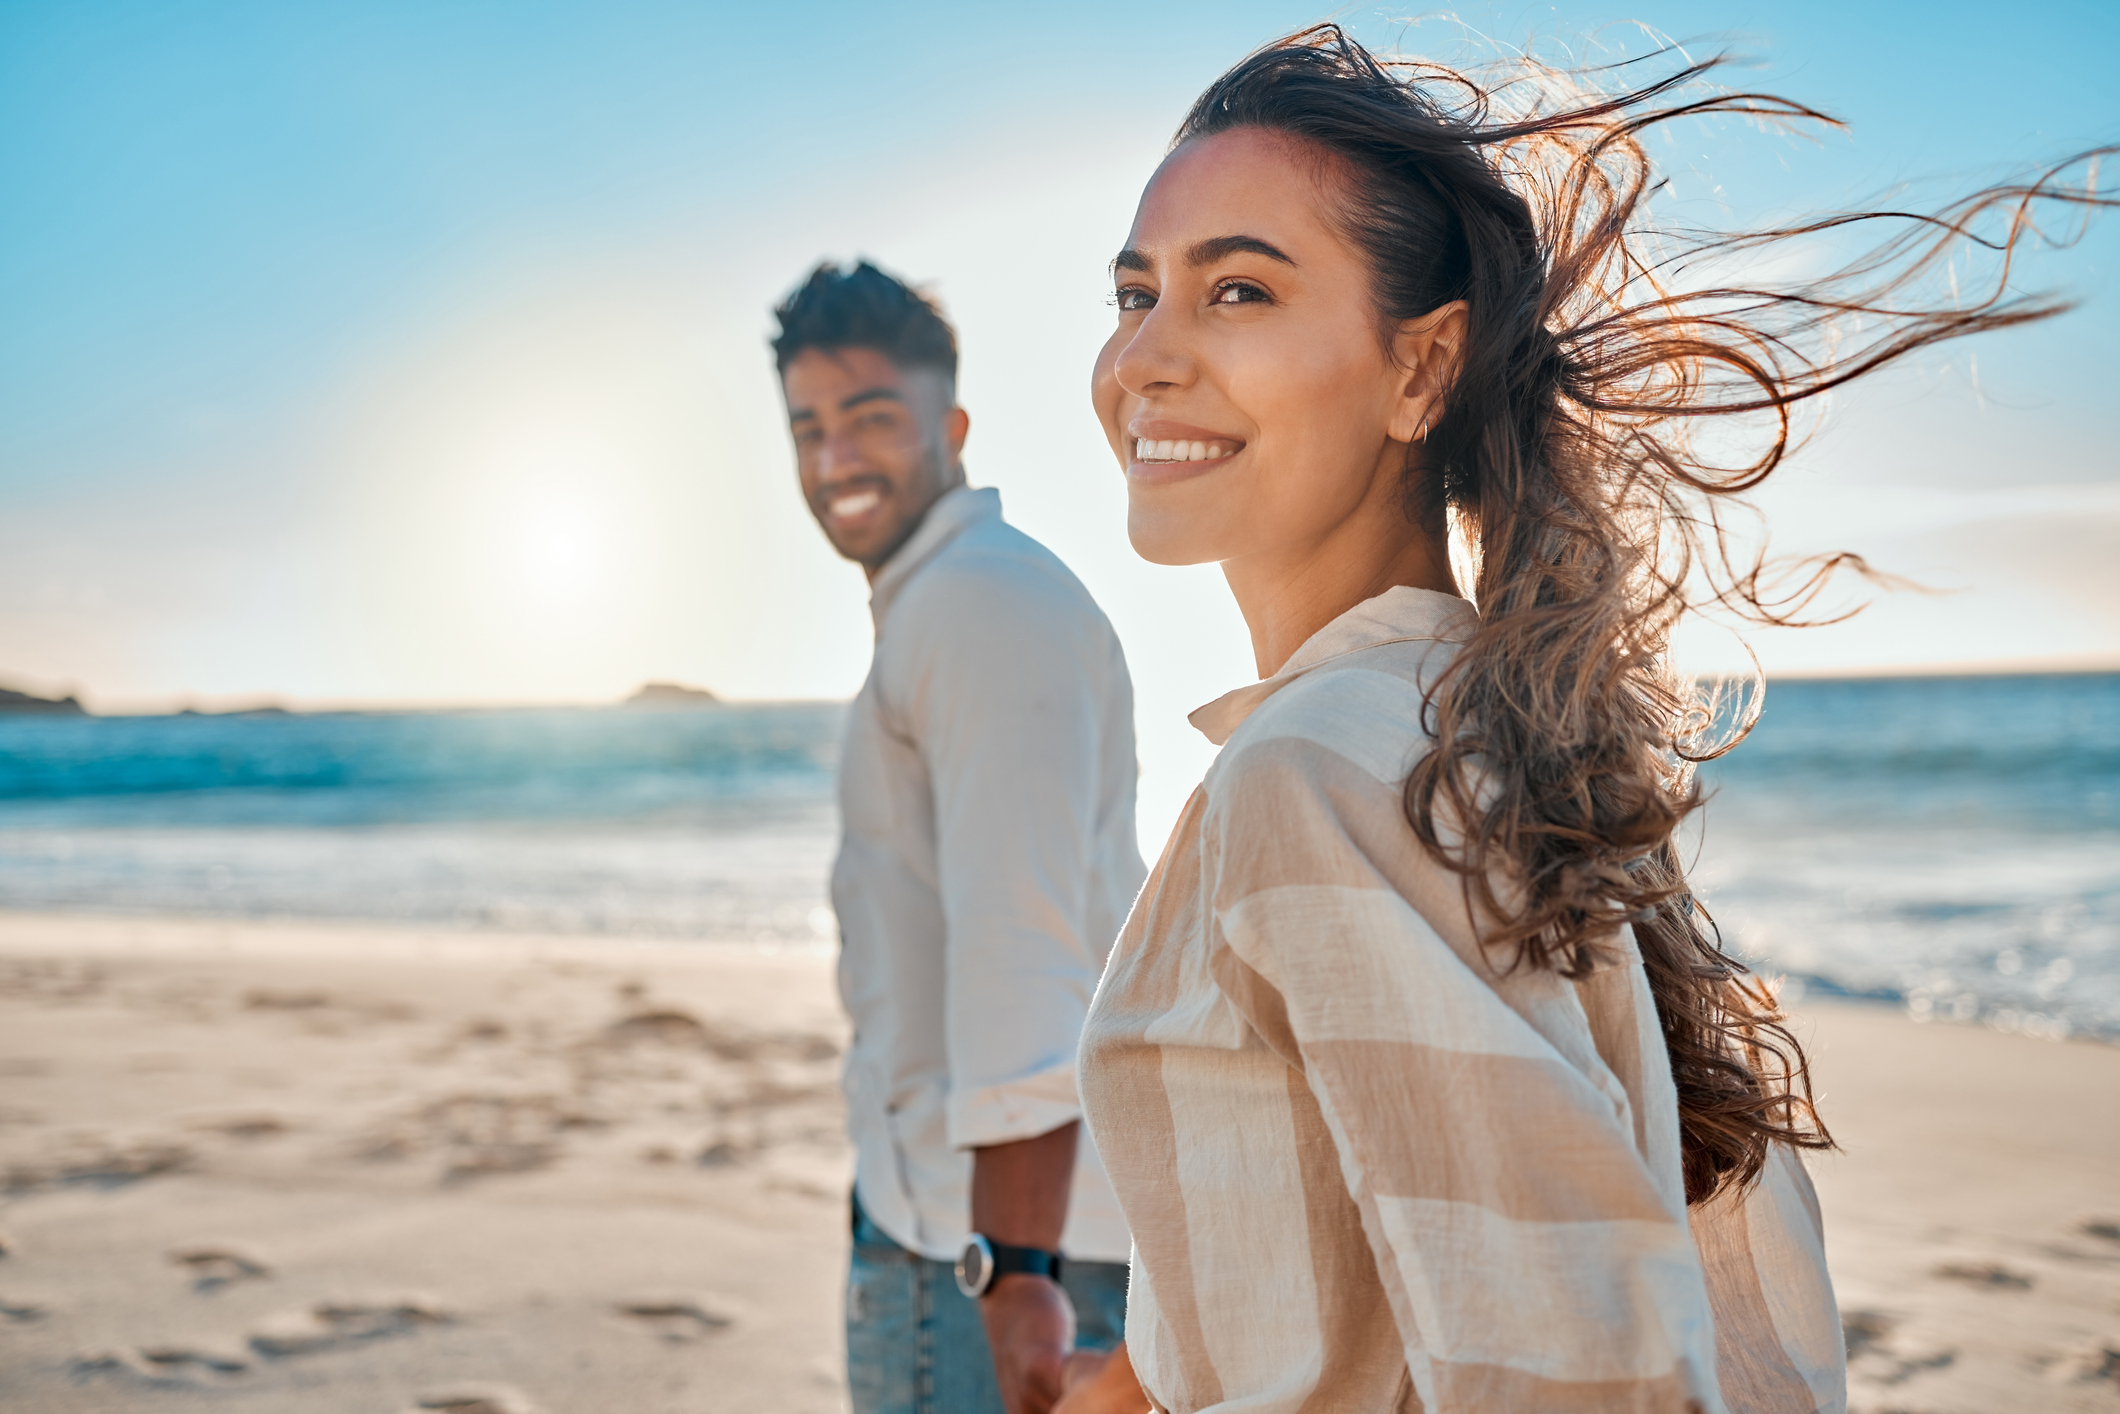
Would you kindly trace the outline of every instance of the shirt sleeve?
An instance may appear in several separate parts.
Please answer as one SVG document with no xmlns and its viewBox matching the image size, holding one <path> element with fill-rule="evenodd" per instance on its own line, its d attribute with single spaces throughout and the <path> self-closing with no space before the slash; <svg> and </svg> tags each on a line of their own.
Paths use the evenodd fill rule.
<svg viewBox="0 0 2120 1414">
<path fill-rule="evenodd" d="M 1005 566 L 990 574 L 938 566 L 922 579 L 900 710 L 930 773 L 939 883 L 946 928 L 944 1009 L 949 1076 L 946 1122 L 950 1142 L 959 1148 L 982 1147 L 1041 1135 L 1081 1117 L 1074 1059 L 1103 954 L 1083 934 L 1095 837 L 1107 628 L 1077 588 Z"/>
<path fill-rule="evenodd" d="M 1720 1410 L 1706 1293 L 1683 1213 L 1672 1211 L 1636 1146 L 1627 1104 L 1571 1063 L 1502 997 L 1462 918 L 1445 920 L 1436 902 L 1463 899 L 1454 876 L 1430 861 L 1425 888 L 1407 882 L 1425 866 L 1403 818 L 1397 785 L 1310 739 L 1265 739 L 1219 765 L 1205 847 L 1213 891 L 1210 963 L 1218 986 L 1261 1039 L 1298 1071 L 1316 1105 L 1393 1311 L 1421 1407 L 1437 1414 L 1504 1409 Z M 1455 947 L 1409 899 L 1418 899 L 1459 942 Z"/>
</svg>

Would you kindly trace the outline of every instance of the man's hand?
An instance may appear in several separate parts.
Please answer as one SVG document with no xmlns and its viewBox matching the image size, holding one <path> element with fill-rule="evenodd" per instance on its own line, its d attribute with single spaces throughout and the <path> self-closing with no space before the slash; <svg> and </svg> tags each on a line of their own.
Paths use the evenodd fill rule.
<svg viewBox="0 0 2120 1414">
<path fill-rule="evenodd" d="M 999 1277 L 979 1304 L 994 1357 L 997 1377 L 1007 1414 L 1048 1414 L 1062 1394 L 1064 1373 L 1076 1330 L 1070 1299 L 1057 1284 L 1042 1276 L 1014 1273 Z"/>
<path fill-rule="evenodd" d="M 1057 1251 L 1066 1219 L 1079 1127 L 1079 1120 L 1037 1137 L 974 1150 L 971 1214 L 973 1230 L 998 1243 Z M 1071 1303 L 1060 1286 L 1045 1277 L 1013 1272 L 998 1278 L 980 1302 L 1006 1414 L 1046 1414 L 1062 1394 L 1064 1365 L 1072 1346 L 1075 1326 Z"/>
</svg>

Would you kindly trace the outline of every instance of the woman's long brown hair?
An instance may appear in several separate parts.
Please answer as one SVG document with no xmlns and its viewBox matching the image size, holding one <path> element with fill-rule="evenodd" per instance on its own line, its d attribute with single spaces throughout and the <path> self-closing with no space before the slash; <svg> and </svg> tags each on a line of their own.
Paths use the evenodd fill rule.
<svg viewBox="0 0 2120 1414">
<path fill-rule="evenodd" d="M 1675 60 L 1662 80 L 1615 91 L 1600 73 L 1565 73 L 1525 61 L 1499 79 L 1375 56 L 1328 23 L 1275 42 L 1245 59 L 1201 95 L 1174 142 L 1248 126 L 1287 134 L 1318 153 L 1321 185 L 1371 269 L 1380 331 L 1460 298 L 1470 305 L 1466 337 L 1440 416 L 1408 459 L 1408 519 L 1438 539 L 1453 512 L 1470 542 L 1479 626 L 1428 698 L 1435 746 L 1406 782 L 1406 812 L 1419 842 L 1461 875 L 1491 944 L 1523 963 L 1582 977 L 1611 956 L 1617 927 L 1631 922 L 1658 1011 L 1679 1099 L 1686 1194 L 1691 1203 L 1757 1176 L 1773 1143 L 1832 1147 L 1813 1103 L 1805 1058 L 1769 991 L 1726 951 L 1686 883 L 1673 835 L 1700 800 L 1693 767 L 1736 744 L 1706 696 L 1674 674 L 1665 649 L 1673 624 L 1704 597 L 1759 623 L 1800 622 L 1837 570 L 1869 571 L 1853 554 L 1808 561 L 1779 577 L 1727 535 L 1723 509 L 1774 471 L 1792 445 L 1792 409 L 1846 382 L 1936 342 L 2051 317 L 2064 303 L 2010 290 L 2011 261 L 2047 204 L 2072 212 L 2112 204 L 2089 185 L 2098 152 L 1930 213 L 1859 211 L 1774 230 L 1679 237 L 1653 230 L 1646 204 L 1658 185 L 1641 135 L 1675 118 L 1721 114 L 1778 122 L 1831 122 L 1807 107 L 1768 95 L 1705 89 L 1709 63 Z M 1738 268 L 1797 239 L 1879 222 L 1889 238 L 1831 274 L 1781 286 L 1701 282 L 1698 271 Z M 1692 441 L 1707 419 L 1750 419 L 1765 430 L 1755 452 L 1718 460 Z M 1960 250 L 1987 255 L 1993 268 L 1976 293 L 1944 299 L 1933 279 Z"/>
</svg>

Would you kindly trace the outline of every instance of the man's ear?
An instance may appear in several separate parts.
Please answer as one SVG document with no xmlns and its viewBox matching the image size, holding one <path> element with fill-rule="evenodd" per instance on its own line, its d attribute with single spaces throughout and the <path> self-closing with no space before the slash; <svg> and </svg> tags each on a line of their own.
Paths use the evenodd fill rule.
<svg viewBox="0 0 2120 1414">
<path fill-rule="evenodd" d="M 943 427 L 949 461 L 953 464 L 960 459 L 968 434 L 970 421 L 968 412 L 960 406 L 953 405 L 944 416 Z"/>
<path fill-rule="evenodd" d="M 1468 302 L 1457 299 L 1414 319 L 1401 322 L 1393 337 L 1391 353 L 1400 373 L 1399 396 L 1386 434 L 1394 440 L 1408 443 L 1422 440 L 1442 414 L 1444 402 L 1459 369 L 1469 316 Z"/>
</svg>

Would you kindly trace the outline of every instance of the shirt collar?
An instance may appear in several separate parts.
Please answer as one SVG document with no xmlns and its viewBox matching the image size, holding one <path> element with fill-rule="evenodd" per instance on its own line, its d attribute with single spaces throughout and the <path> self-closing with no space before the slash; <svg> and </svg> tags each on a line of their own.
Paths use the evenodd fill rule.
<svg viewBox="0 0 2120 1414">
<path fill-rule="evenodd" d="M 931 504 L 913 535 L 896 550 L 872 583 L 870 602 L 873 621 L 878 631 L 892 603 L 915 572 L 953 539 L 976 523 L 1001 518 L 1000 494 L 996 488 L 972 488 L 960 485 L 949 490 Z"/>
<path fill-rule="evenodd" d="M 1223 745 L 1248 716 L 1271 695 L 1309 671 L 1348 654 L 1389 643 L 1426 640 L 1462 642 L 1478 623 L 1471 605 L 1455 595 L 1397 585 L 1341 614 L 1303 643 L 1275 675 L 1232 691 L 1192 712 L 1187 719 L 1215 745 Z"/>
</svg>

